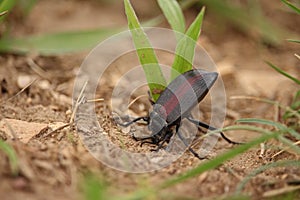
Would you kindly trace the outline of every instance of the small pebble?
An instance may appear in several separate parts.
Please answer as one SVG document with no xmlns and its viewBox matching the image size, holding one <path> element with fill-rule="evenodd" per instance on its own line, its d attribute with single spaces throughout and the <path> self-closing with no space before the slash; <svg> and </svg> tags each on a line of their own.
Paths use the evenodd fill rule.
<svg viewBox="0 0 300 200">
<path fill-rule="evenodd" d="M 60 132 L 57 137 L 57 140 L 60 141 L 61 141 L 65 134 L 64 132 Z"/>
<path fill-rule="evenodd" d="M 38 86 L 42 89 L 46 90 L 50 89 L 51 85 L 49 81 L 47 80 L 41 80 L 38 82 Z"/>
<path fill-rule="evenodd" d="M 12 186 L 14 189 L 23 190 L 27 188 L 28 186 L 28 181 L 23 177 L 18 177 L 13 181 Z"/>
<path fill-rule="evenodd" d="M 30 97 L 26 99 L 26 103 L 28 104 L 32 103 L 32 97 L 31 99 Z"/>
<path fill-rule="evenodd" d="M 49 147 L 45 144 L 41 144 L 40 146 L 40 150 L 43 151 L 47 150 L 48 148 Z"/>
<path fill-rule="evenodd" d="M 69 109 L 68 109 L 65 114 L 68 116 L 70 116 L 72 113 L 73 112 Z"/>
<path fill-rule="evenodd" d="M 225 193 L 228 193 L 230 189 L 230 188 L 227 184 L 224 188 Z"/>
<path fill-rule="evenodd" d="M 215 186 L 211 186 L 210 189 L 211 192 L 216 192 L 217 191 L 217 187 Z"/>
<path fill-rule="evenodd" d="M 33 79 L 32 76 L 26 75 L 19 75 L 17 79 L 17 84 L 19 88 L 23 88 L 27 86 Z"/>
<path fill-rule="evenodd" d="M 286 179 L 288 176 L 288 174 L 283 174 L 281 177 L 282 180 Z"/>
</svg>

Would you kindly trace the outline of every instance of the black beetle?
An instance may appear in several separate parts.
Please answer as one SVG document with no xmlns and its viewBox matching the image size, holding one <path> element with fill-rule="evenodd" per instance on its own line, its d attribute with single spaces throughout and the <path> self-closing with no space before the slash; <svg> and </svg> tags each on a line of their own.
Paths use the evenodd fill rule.
<svg viewBox="0 0 300 200">
<path fill-rule="evenodd" d="M 157 101 L 153 105 L 153 110 L 147 117 L 139 117 L 129 122 L 120 125 L 126 127 L 137 121 L 142 120 L 146 121 L 149 129 L 152 133 L 150 136 L 138 138 L 133 135 L 134 140 L 144 141 L 141 143 L 149 143 L 157 145 L 156 151 L 163 147 L 164 143 L 169 142 L 174 133 L 172 127 L 174 127 L 178 136 L 188 148 L 191 153 L 198 158 L 201 159 L 199 155 L 191 148 L 188 145 L 180 133 L 179 129 L 182 119 L 187 118 L 191 122 L 198 126 L 203 127 L 209 130 L 217 130 L 216 128 L 197 120 L 193 119 L 190 112 L 206 95 L 218 77 L 218 73 L 214 72 L 209 72 L 198 69 L 193 69 L 182 74 L 175 78 L 160 95 Z M 228 142 L 234 144 L 240 144 L 230 140 L 220 131 L 221 136 Z"/>
</svg>

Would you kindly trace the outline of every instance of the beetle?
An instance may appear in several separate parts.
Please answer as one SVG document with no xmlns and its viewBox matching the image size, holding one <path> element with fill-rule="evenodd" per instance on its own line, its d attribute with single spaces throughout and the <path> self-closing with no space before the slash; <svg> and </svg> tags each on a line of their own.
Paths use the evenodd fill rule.
<svg viewBox="0 0 300 200">
<path fill-rule="evenodd" d="M 192 154 L 197 158 L 202 159 L 186 142 L 182 135 L 180 134 L 179 130 L 181 122 L 184 118 L 188 119 L 192 123 L 209 130 L 216 130 L 218 129 L 205 123 L 192 118 L 191 111 L 206 95 L 217 79 L 219 73 L 215 72 L 209 72 L 199 69 L 192 69 L 178 76 L 172 81 L 169 84 L 159 97 L 155 103 L 153 101 L 153 109 L 148 116 L 140 117 L 136 118 L 131 121 L 119 125 L 126 127 L 140 120 L 147 122 L 148 128 L 151 132 L 150 136 L 142 137 L 137 137 L 133 135 L 133 138 L 138 141 L 142 141 L 141 145 L 145 143 L 149 143 L 157 145 L 156 151 L 162 148 L 164 144 L 169 142 L 174 133 L 174 126 L 177 135 Z M 223 132 L 220 133 L 223 139 L 232 144 L 241 144 L 231 140 L 225 136 Z"/>
</svg>

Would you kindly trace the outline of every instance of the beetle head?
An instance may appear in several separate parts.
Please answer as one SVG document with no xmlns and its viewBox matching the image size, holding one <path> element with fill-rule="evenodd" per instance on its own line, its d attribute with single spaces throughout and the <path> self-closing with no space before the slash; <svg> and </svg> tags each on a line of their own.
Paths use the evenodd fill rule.
<svg viewBox="0 0 300 200">
<path fill-rule="evenodd" d="M 150 114 L 150 119 L 148 127 L 149 129 L 152 133 L 153 134 L 157 134 L 168 125 L 165 119 L 159 114 L 155 111 L 152 111 Z"/>
</svg>

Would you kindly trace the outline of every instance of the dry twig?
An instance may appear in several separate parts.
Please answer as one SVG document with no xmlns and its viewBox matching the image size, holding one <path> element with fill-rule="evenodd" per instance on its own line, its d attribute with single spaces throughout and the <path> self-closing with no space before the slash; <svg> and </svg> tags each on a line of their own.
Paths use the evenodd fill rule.
<svg viewBox="0 0 300 200">
<path fill-rule="evenodd" d="M 33 84 L 35 83 L 33 82 L 35 82 L 39 79 L 35 79 L 33 80 L 19 91 L 18 93 L 11 97 L 6 100 L 6 102 L 7 102 L 14 98 L 18 96 Z"/>
<path fill-rule="evenodd" d="M 287 147 L 285 148 L 280 151 L 276 153 L 271 157 L 272 159 L 284 152 L 289 149 L 291 148 L 289 147 Z M 300 141 L 296 141 L 298 142 L 293 143 L 293 145 L 299 145 L 300 143 Z"/>
<path fill-rule="evenodd" d="M 36 64 L 32 58 L 27 58 L 27 63 L 32 70 L 41 77 L 47 80 L 50 80 L 50 78 L 49 74 L 38 65 Z"/>
</svg>

